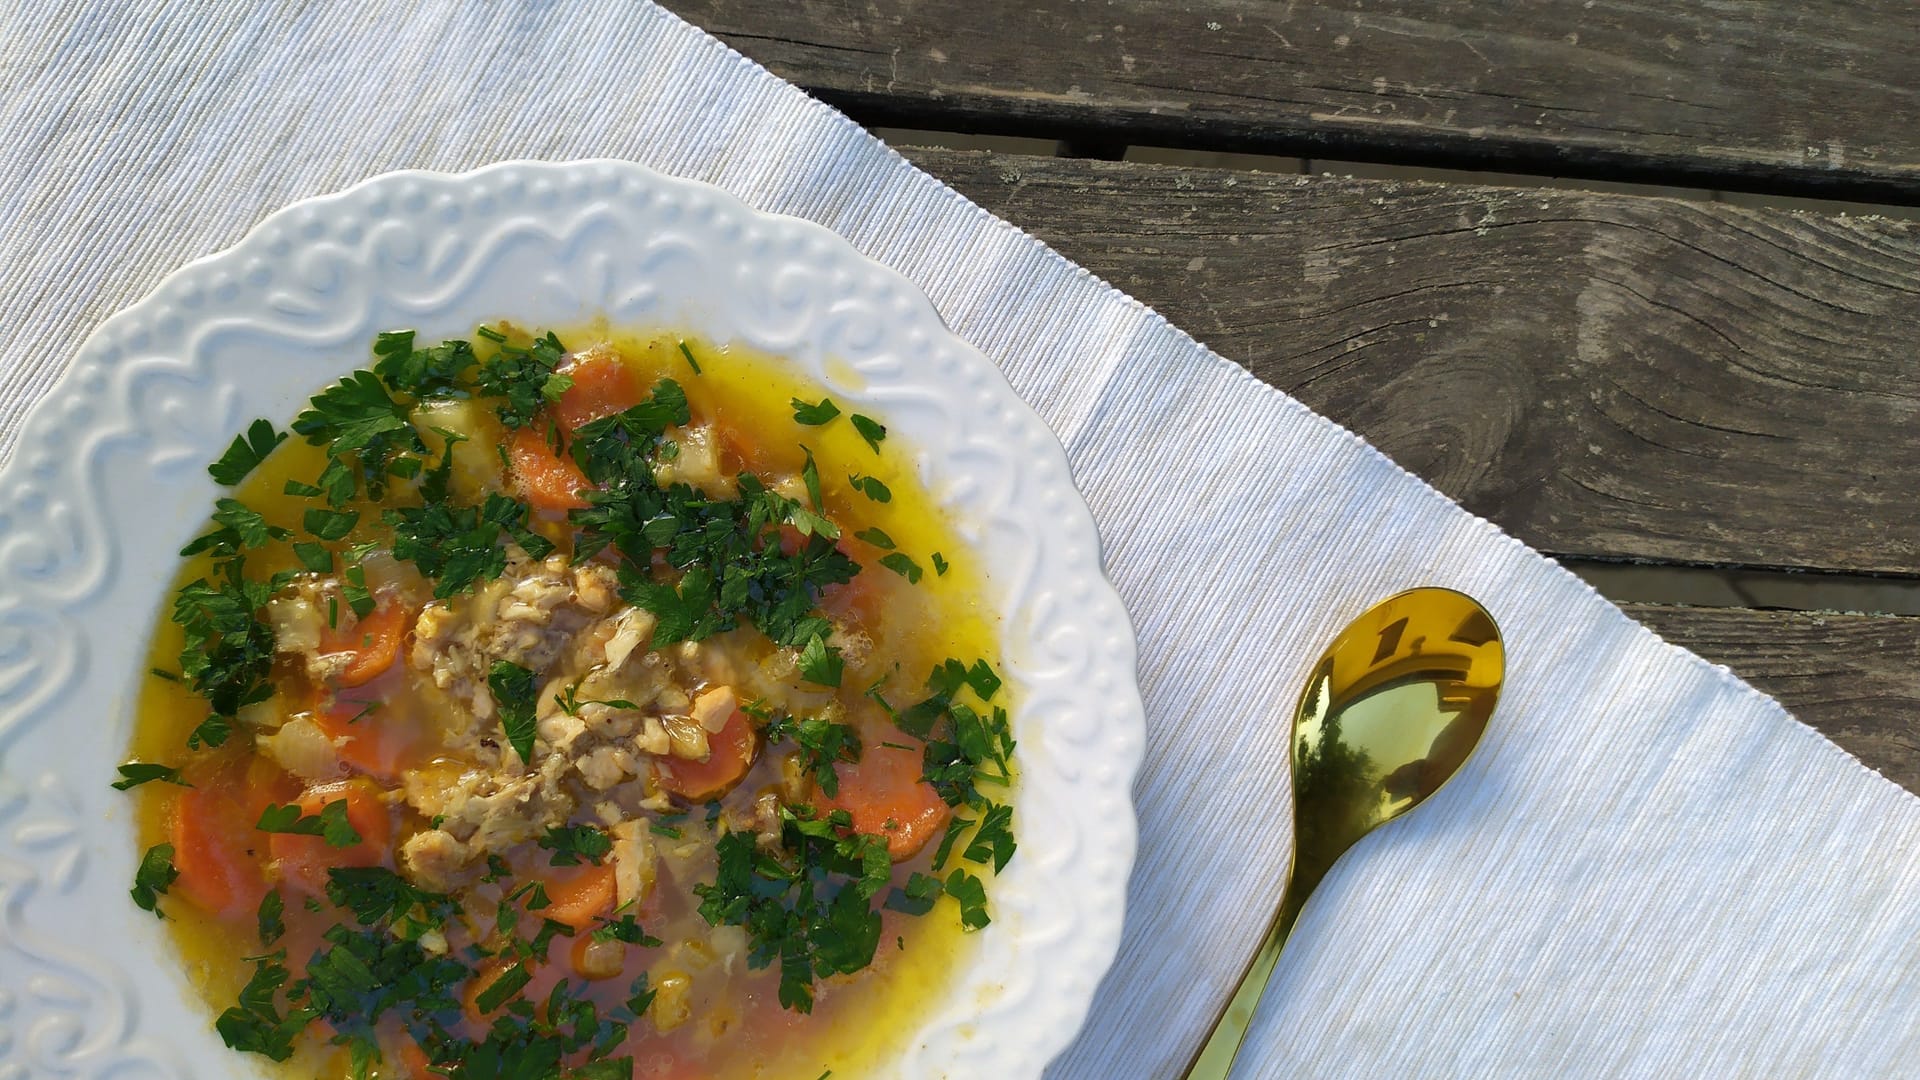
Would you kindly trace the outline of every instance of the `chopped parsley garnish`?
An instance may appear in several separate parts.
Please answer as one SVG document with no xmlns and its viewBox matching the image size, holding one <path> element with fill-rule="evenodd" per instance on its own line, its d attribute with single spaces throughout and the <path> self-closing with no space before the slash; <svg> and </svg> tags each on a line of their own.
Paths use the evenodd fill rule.
<svg viewBox="0 0 1920 1080">
<path fill-rule="evenodd" d="M 644 947 L 657 947 L 662 944 L 661 940 L 646 934 L 633 914 L 626 913 L 613 920 L 605 921 L 592 931 L 592 937 L 598 941 L 614 941 Z"/>
<path fill-rule="evenodd" d="M 166 893 L 179 874 L 172 862 L 175 850 L 172 844 L 162 843 L 151 847 L 145 852 L 136 871 L 131 896 L 138 907 L 164 919 L 157 906 L 159 897 Z"/>
<path fill-rule="evenodd" d="M 946 894 L 954 898 L 960 904 L 960 916 L 963 929 L 972 931 L 984 928 L 991 921 L 987 912 L 984 886 L 979 878 L 957 867 L 949 875 L 944 884 Z"/>
<path fill-rule="evenodd" d="M 891 501 L 891 490 L 875 476 L 849 475 L 849 483 L 858 491 L 872 501 L 884 504 Z"/>
<path fill-rule="evenodd" d="M 464 389 L 458 378 L 477 362 L 470 342 L 455 339 L 424 349 L 414 348 L 415 332 L 411 330 L 381 332 L 377 337 L 372 350 L 376 358 L 372 369 L 393 389 L 421 400 L 457 394 Z"/>
<path fill-rule="evenodd" d="M 393 556 L 413 562 L 422 574 L 435 580 L 434 597 L 444 599 L 471 590 L 476 583 L 498 577 L 506 568 L 509 556 L 502 542 L 512 540 L 534 559 L 543 558 L 554 550 L 551 542 L 527 529 L 528 507 L 504 494 L 489 494 L 480 506 L 461 506 L 448 502 L 386 510 L 382 516 L 393 531 Z"/>
<path fill-rule="evenodd" d="M 538 846 L 552 852 L 550 863 L 557 866 L 577 865 L 584 861 L 597 864 L 611 851 L 612 841 L 606 833 L 590 826 L 557 826 L 549 828 L 538 840 Z"/>
<path fill-rule="evenodd" d="M 254 421 L 243 435 L 236 436 L 233 442 L 219 459 L 208 466 L 208 472 L 217 484 L 230 487 L 237 485 L 287 437 L 286 433 L 277 431 L 271 421 L 261 418 Z"/>
<path fill-rule="evenodd" d="M 712 925 L 731 924 L 746 927 L 749 938 L 748 966 L 758 969 L 780 962 L 778 998 L 784 1008 L 811 1013 L 816 978 L 861 970 L 871 963 L 879 941 L 882 920 L 870 901 L 886 886 L 891 868 L 884 839 L 855 833 L 841 836 L 851 820 L 843 810 L 820 820 L 804 819 L 785 809 L 781 810 L 783 860 L 760 851 L 752 834 L 728 832 L 716 842 L 718 873 L 713 884 L 695 884 L 694 891 L 702 900 L 698 912 Z"/>
<path fill-rule="evenodd" d="M 322 838 L 327 845 L 333 847 L 349 847 L 361 842 L 362 838 L 348 819 L 348 804 L 344 798 L 326 802 L 319 814 L 304 814 L 298 805 L 282 805 L 269 803 L 263 810 L 255 828 L 263 832 L 315 836 Z"/>
<path fill-rule="evenodd" d="M 263 896 L 256 914 L 259 941 L 264 945 L 271 945 L 285 933 L 284 912 L 284 901 L 278 890 L 270 890 Z"/>
<path fill-rule="evenodd" d="M 921 579 L 923 572 L 920 566 L 904 553 L 895 551 L 882 557 L 879 561 L 884 566 L 905 578 L 912 584 L 917 584 Z"/>
<path fill-rule="evenodd" d="M 503 400 L 496 410 L 502 422 L 510 429 L 525 427 L 548 404 L 558 400 L 572 384 L 571 377 L 555 372 L 565 353 L 565 348 L 554 333 L 550 332 L 523 347 L 502 339 L 495 355 L 479 366 L 474 381 L 480 393 Z"/>
<path fill-rule="evenodd" d="M 856 413 L 850 416 L 850 420 L 857 431 L 875 453 L 879 452 L 879 443 L 886 438 L 886 427 L 864 415 Z"/>
<path fill-rule="evenodd" d="M 881 549 L 890 550 L 895 548 L 896 544 L 888 534 L 876 527 L 870 527 L 859 531 L 854 534 L 856 538 Z"/>
<path fill-rule="evenodd" d="M 830 398 L 823 398 L 819 403 L 811 404 L 795 397 L 791 402 L 793 410 L 793 419 L 800 424 L 810 426 L 824 425 L 840 415 L 840 411 Z"/>
<path fill-rule="evenodd" d="M 678 341 L 678 348 L 695 375 L 702 375 L 702 369 L 685 340 Z"/>
<path fill-rule="evenodd" d="M 816 685 L 838 687 L 842 681 L 844 664 L 838 648 L 827 644 L 822 636 L 816 634 L 807 641 L 797 660 L 797 668 L 802 678 Z"/>
<path fill-rule="evenodd" d="M 305 530 L 322 541 L 335 541 L 344 538 L 358 522 L 360 515 L 358 511 L 339 511 L 321 507 L 311 507 L 304 512 L 303 526 Z"/>
<path fill-rule="evenodd" d="M 311 399 L 310 407 L 296 418 L 291 428 L 311 443 L 328 447 L 330 460 L 318 483 L 333 506 L 340 507 L 360 489 L 373 501 L 385 496 L 392 468 L 402 452 L 422 453 L 425 449 L 409 421 L 409 406 L 391 395 L 379 376 L 369 369 L 353 373 Z"/>
<path fill-rule="evenodd" d="M 218 562 L 212 575 L 184 585 L 176 595 L 171 618 L 184 630 L 180 673 L 188 686 L 207 701 L 213 715 L 195 733 L 200 743 L 218 745 L 225 740 L 229 721 L 244 706 L 268 699 L 275 693 L 270 678 L 274 655 L 274 640 L 271 628 L 256 616 L 274 590 L 271 584 L 246 578 L 239 557 Z"/>
<path fill-rule="evenodd" d="M 992 863 L 996 874 L 1003 870 L 1015 851 L 1016 845 L 1011 830 L 1012 807 L 1004 804 L 994 804 L 987 809 L 964 853 L 964 857 L 972 862 Z"/>
<path fill-rule="evenodd" d="M 291 534 L 286 529 L 270 525 L 262 515 L 235 499 L 217 498 L 212 519 L 220 527 L 200 536 L 179 551 L 184 558 L 207 552 L 216 558 L 232 557 L 247 549 L 262 547 L 270 540 L 284 539 Z"/>
<path fill-rule="evenodd" d="M 114 781 L 111 785 L 114 789 L 124 791 L 149 782 L 160 781 L 184 787 L 193 786 L 180 778 L 179 770 L 173 767 L 151 763 L 129 762 L 116 767 L 122 779 Z"/>
<path fill-rule="evenodd" d="M 950 565 L 940 552 L 936 551 L 931 554 L 930 559 L 937 576 L 944 576 L 947 572 Z"/>
<path fill-rule="evenodd" d="M 766 728 L 764 734 L 769 743 L 790 738 L 799 749 L 801 764 L 827 796 L 832 797 L 838 793 L 838 778 L 834 768 L 836 762 L 856 763 L 861 759 L 861 743 L 857 732 L 853 727 L 818 718 L 795 719 L 783 716 L 775 718 Z"/>
<path fill-rule="evenodd" d="M 334 557 L 331 551 L 321 544 L 308 541 L 296 541 L 291 546 L 296 557 L 308 571 L 319 574 L 330 574 L 334 567 Z"/>
<path fill-rule="evenodd" d="M 538 688 L 536 674 L 527 668 L 502 659 L 493 663 L 489 673 L 488 684 L 497 705 L 504 732 L 510 744 L 523 763 L 531 763 L 537 729 L 536 706 Z"/>
</svg>

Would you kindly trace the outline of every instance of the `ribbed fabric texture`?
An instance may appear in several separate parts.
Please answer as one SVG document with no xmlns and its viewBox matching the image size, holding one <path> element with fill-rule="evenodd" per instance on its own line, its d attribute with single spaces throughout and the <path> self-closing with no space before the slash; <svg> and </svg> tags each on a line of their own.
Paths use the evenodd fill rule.
<svg viewBox="0 0 1920 1080">
<path fill-rule="evenodd" d="M 992 356 L 1063 440 L 1104 535 L 1106 563 L 1136 622 L 1149 723 L 1147 764 L 1137 791 L 1142 830 L 1126 939 L 1082 1036 L 1050 1076 L 1171 1078 L 1200 1042 L 1276 904 L 1288 846 L 1283 723 L 1309 663 L 1340 625 L 1373 600 L 1412 584 L 1452 585 L 1484 600 L 1510 640 L 1508 687 L 1485 744 L 1464 775 L 1417 814 L 1371 837 L 1335 868 L 1297 925 L 1239 1072 L 1245 1076 L 1890 1076 L 1920 1072 L 1920 805 L 1726 673 L 1660 642 L 1557 567 L 1459 509 L 1343 431 L 1201 347 L 1157 316 L 906 164 L 852 124 L 659 9 L 618 4 L 178 3 L 140 14 L 49 0 L 0 2 L 0 457 L 12 454 L 21 418 L 92 329 L 184 262 L 230 245 L 271 209 L 399 167 L 463 170 L 505 158 L 620 157 L 720 185 L 757 207 L 818 220 L 921 284 L 956 330 Z"/>
</svg>

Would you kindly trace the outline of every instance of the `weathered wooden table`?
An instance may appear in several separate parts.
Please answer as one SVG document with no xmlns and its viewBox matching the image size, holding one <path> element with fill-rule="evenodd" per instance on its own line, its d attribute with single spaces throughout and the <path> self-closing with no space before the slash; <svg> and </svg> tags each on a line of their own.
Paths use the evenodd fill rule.
<svg viewBox="0 0 1920 1080">
<path fill-rule="evenodd" d="M 1258 376 L 1353 429 L 1464 505 L 1593 578 L 1658 633 L 1738 672 L 1885 775 L 1920 792 L 1920 617 L 1920 513 L 1920 222 L 1708 200 L 1708 190 L 1920 206 L 1920 20 L 1907 0 L 1807 0 L 1769 4 L 1579 0 L 1487 5 L 1445 0 L 1100 0 L 1032 5 L 1004 0 L 666 0 L 670 8 L 866 124 L 1058 139 L 1069 158 L 907 148 L 914 162 L 1135 296 Z M 1142 145 L 1576 178 L 1582 188 L 1419 182 L 1142 164 L 1120 158 Z M 1672 603 L 1676 567 L 1715 571 L 1748 601 L 1736 607 Z M 1668 186 L 1656 195 L 1621 181 Z"/>
</svg>

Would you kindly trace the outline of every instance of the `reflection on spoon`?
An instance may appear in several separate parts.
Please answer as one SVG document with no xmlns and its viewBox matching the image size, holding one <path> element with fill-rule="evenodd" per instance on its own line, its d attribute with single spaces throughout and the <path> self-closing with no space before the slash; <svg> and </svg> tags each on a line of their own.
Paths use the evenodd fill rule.
<svg viewBox="0 0 1920 1080">
<path fill-rule="evenodd" d="M 1336 859 L 1368 832 L 1417 806 L 1450 779 L 1478 744 L 1494 708 L 1504 677 L 1504 646 L 1492 617 L 1472 598 L 1448 589 L 1420 588 L 1391 597 L 1363 613 L 1344 629 L 1315 665 L 1293 717 L 1291 747 L 1295 832 L 1294 854 L 1283 900 L 1267 935 L 1225 1011 L 1187 1075 L 1188 1080 L 1219 1080 L 1227 1075 L 1291 927 L 1306 900 Z"/>
</svg>

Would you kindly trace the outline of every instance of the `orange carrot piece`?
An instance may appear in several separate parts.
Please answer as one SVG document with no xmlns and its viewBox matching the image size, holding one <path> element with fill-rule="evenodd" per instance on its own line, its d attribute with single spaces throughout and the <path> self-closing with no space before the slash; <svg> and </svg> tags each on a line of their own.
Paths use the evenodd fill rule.
<svg viewBox="0 0 1920 1080">
<path fill-rule="evenodd" d="M 708 735 L 709 757 L 705 762 L 663 757 L 657 759 L 658 778 L 662 788 L 691 802 L 706 802 L 723 795 L 745 776 L 752 764 L 757 750 L 758 739 L 748 715 L 736 708 L 721 729 Z"/>
<path fill-rule="evenodd" d="M 514 484 L 524 499 L 536 510 L 562 512 L 587 506 L 578 492 L 590 485 L 576 463 L 554 451 L 541 432 L 532 427 L 522 427 L 514 432 L 508 443 L 508 457 Z"/>
<path fill-rule="evenodd" d="M 180 875 L 173 888 L 200 909 L 220 919 L 229 920 L 252 916 L 269 888 L 255 845 L 254 819 L 248 816 L 243 793 L 212 786 L 208 780 L 195 779 L 196 787 L 184 790 L 175 802 L 169 821 L 170 840 L 174 848 L 174 865 Z"/>
<path fill-rule="evenodd" d="M 394 1052 L 401 1075 L 408 1080 L 435 1080 L 440 1074 L 430 1072 L 431 1062 L 426 1052 L 413 1038 L 402 1035 L 399 1040 Z"/>
<path fill-rule="evenodd" d="M 866 746 L 858 763 L 835 765 L 839 788 L 833 797 L 821 792 L 817 803 L 822 813 L 843 809 L 851 815 L 853 832 L 886 838 L 890 855 L 896 863 L 917 853 L 947 822 L 951 809 L 930 784 L 921 779 L 923 765 L 921 753 L 882 745 Z"/>
<path fill-rule="evenodd" d="M 352 657 L 347 666 L 330 681 L 340 687 L 357 687 L 371 681 L 389 669 L 398 657 L 400 646 L 412 622 L 412 613 L 396 601 L 384 600 L 367 617 L 358 620 L 351 628 L 340 630 L 329 628 L 322 631 L 319 651 L 323 654 L 351 653 Z"/>
<path fill-rule="evenodd" d="M 624 411 L 640 403 L 642 396 L 639 382 L 631 368 L 616 355 L 596 353 L 579 358 L 559 371 L 573 380 L 572 385 L 548 410 L 561 427 L 569 433 L 595 420 Z"/>
<path fill-rule="evenodd" d="M 364 867 L 384 864 L 390 856 L 392 827 L 390 811 L 379 798 L 377 786 L 367 779 L 353 779 L 311 786 L 294 801 L 304 815 L 319 815 L 329 803 L 344 799 L 347 805 L 346 818 L 361 838 L 358 843 L 343 847 L 330 846 L 323 837 L 280 833 L 269 835 L 268 848 L 282 881 L 297 892 L 311 896 L 323 896 L 328 882 L 327 870 L 336 867 Z"/>
<path fill-rule="evenodd" d="M 614 870 L 610 862 L 576 868 L 571 872 L 562 871 L 546 879 L 544 885 L 550 904 L 534 914 L 567 925 L 580 932 L 594 926 L 596 919 L 612 914 L 616 893 Z"/>
<path fill-rule="evenodd" d="M 412 748 L 415 734 L 410 728 L 390 721 L 378 706 L 378 701 L 322 693 L 314 700 L 313 717 L 315 725 L 334 742 L 336 754 L 342 761 L 360 771 L 385 780 L 398 779 L 402 760 Z"/>
</svg>

